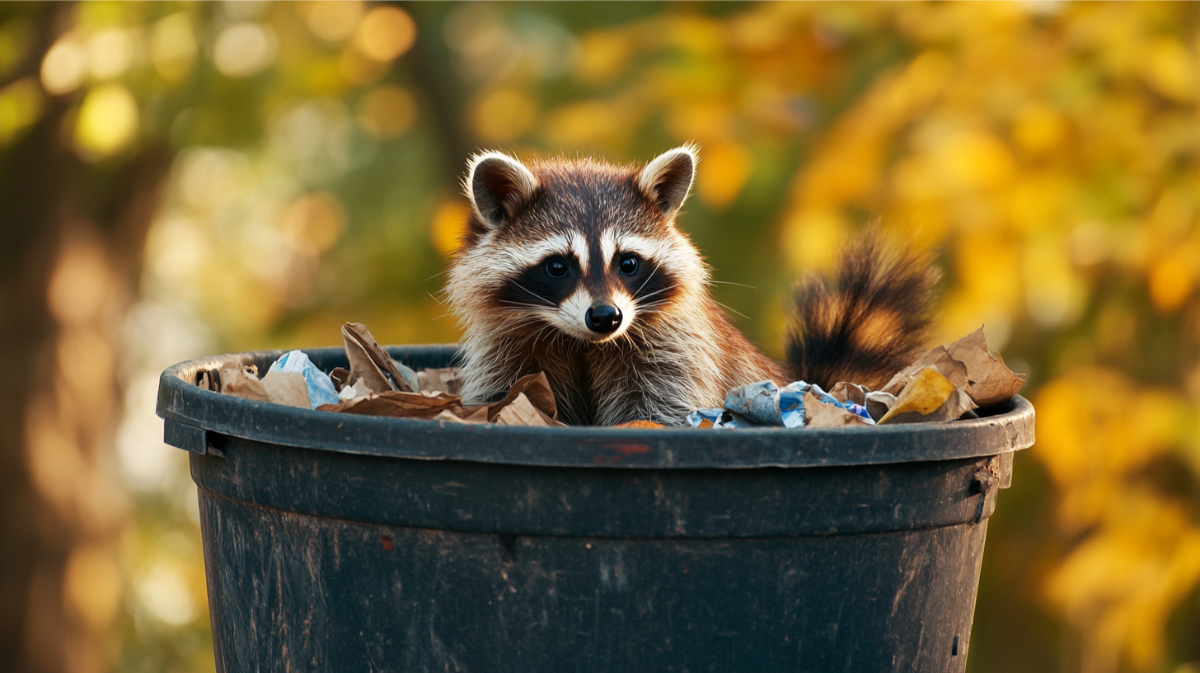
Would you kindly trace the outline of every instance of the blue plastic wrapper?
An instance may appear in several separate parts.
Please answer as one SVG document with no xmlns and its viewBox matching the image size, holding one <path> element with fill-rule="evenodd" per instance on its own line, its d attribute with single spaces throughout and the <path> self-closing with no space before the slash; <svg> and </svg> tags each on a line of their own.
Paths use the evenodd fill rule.
<svg viewBox="0 0 1200 673">
<path fill-rule="evenodd" d="M 306 354 L 298 350 L 293 350 L 283 355 L 270 367 L 268 371 L 295 372 L 303 375 L 308 393 L 311 408 L 315 409 L 319 406 L 326 404 L 338 404 L 339 400 L 337 391 L 330 377 L 315 366 Z"/>
<path fill-rule="evenodd" d="M 752 422 L 762 425 L 782 425 L 780 403 L 780 390 L 777 385 L 770 381 L 763 381 L 736 388 L 728 392 L 724 402 L 725 409 L 742 415 Z M 801 421 L 803 418 L 801 395 Z"/>
<path fill-rule="evenodd" d="M 874 424 L 870 416 L 862 406 L 850 402 L 842 403 L 824 391 L 819 386 L 801 381 L 794 382 L 782 388 L 769 381 L 763 381 L 733 389 L 727 394 L 724 404 L 726 410 L 742 416 L 752 424 L 793 428 L 802 427 L 806 424 L 804 398 L 806 393 L 811 393 L 821 401 L 847 410 L 862 418 L 869 423 Z"/>
<path fill-rule="evenodd" d="M 839 405 L 854 414 L 862 418 L 870 424 L 875 424 L 874 420 L 863 406 L 848 401 Z"/>
<path fill-rule="evenodd" d="M 394 359 L 390 360 L 400 374 L 404 379 L 408 386 L 413 391 L 420 391 L 421 389 L 416 372 L 410 368 Z M 392 378 L 390 374 L 384 373 L 389 380 Z M 395 385 L 396 389 L 400 389 L 399 385 Z M 398 384 L 394 380 L 392 384 Z"/>
<path fill-rule="evenodd" d="M 753 427 L 756 425 L 744 417 L 724 409 L 702 409 L 691 412 L 686 418 L 689 425 L 695 428 L 709 428 L 732 429 Z M 712 425 L 705 425 L 706 421 Z"/>
</svg>

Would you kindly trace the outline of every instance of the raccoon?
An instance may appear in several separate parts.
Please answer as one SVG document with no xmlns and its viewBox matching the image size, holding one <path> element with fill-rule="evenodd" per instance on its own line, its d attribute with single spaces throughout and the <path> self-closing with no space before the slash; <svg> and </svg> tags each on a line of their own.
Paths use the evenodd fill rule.
<svg viewBox="0 0 1200 673">
<path fill-rule="evenodd" d="M 784 364 L 767 357 L 734 326 L 709 292 L 711 271 L 676 219 L 690 191 L 697 163 L 697 148 L 687 145 L 666 152 L 644 166 L 618 166 L 592 159 L 551 159 L 524 164 L 501 152 L 487 151 L 471 158 L 463 186 L 472 206 L 462 244 L 449 269 L 445 295 L 461 327 L 462 394 L 466 403 L 481 404 L 499 400 L 520 376 L 544 371 L 555 395 L 560 420 L 573 425 L 613 425 L 640 419 L 679 426 L 693 409 L 719 407 L 731 388 L 767 379 L 781 385 L 800 379 L 827 387 L 843 379 L 876 388 L 911 361 L 922 345 L 929 325 L 928 310 L 937 273 L 926 259 L 906 253 L 888 257 L 872 235 L 846 248 L 835 278 L 807 277 L 796 286 Z"/>
</svg>

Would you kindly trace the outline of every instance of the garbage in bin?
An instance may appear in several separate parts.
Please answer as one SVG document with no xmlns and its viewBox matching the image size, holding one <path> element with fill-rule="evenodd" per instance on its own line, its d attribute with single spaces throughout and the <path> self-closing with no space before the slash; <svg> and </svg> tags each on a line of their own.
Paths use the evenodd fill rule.
<svg viewBox="0 0 1200 673">
<path fill-rule="evenodd" d="M 726 396 L 723 409 L 699 409 L 682 419 L 691 427 L 732 429 L 759 426 L 827 428 L 892 423 L 953 421 L 977 408 L 1010 400 L 1024 383 L 1024 377 L 1009 370 L 1000 357 L 989 352 L 982 327 L 957 342 L 931 349 L 895 376 L 881 391 L 872 391 L 852 382 L 839 382 L 828 394 L 817 385 L 798 380 L 780 388 L 774 381 L 762 381 L 734 388 Z M 326 376 L 301 351 L 291 351 L 271 365 L 267 377 L 259 385 L 248 372 L 226 374 L 229 384 L 210 388 L 245 398 L 301 406 L 295 380 L 279 378 L 281 371 L 302 373 L 312 408 L 324 411 L 404 418 L 435 418 L 444 422 L 491 423 L 548 427 L 559 424 L 552 390 L 544 374 L 530 374 L 517 381 L 504 399 L 492 405 L 466 406 L 457 395 L 457 369 L 450 367 L 417 371 L 387 355 L 363 324 L 345 323 L 342 332 L 349 369 L 339 367 Z M 203 374 L 198 385 L 207 386 L 208 376 L 219 381 L 219 372 Z M 647 420 L 636 427 L 663 427 Z"/>
</svg>

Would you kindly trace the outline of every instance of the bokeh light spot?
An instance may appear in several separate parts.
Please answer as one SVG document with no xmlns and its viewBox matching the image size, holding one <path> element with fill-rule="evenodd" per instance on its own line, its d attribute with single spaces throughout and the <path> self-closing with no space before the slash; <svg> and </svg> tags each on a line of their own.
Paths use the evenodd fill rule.
<svg viewBox="0 0 1200 673">
<path fill-rule="evenodd" d="M 1152 87 L 1165 97 L 1180 101 L 1190 101 L 1195 97 L 1196 89 L 1200 83 L 1194 63 L 1195 59 L 1178 40 L 1170 38 L 1162 38 L 1150 44 L 1145 58 L 1142 62 L 1145 78 Z"/>
<path fill-rule="evenodd" d="M 88 69 L 96 79 L 109 79 L 117 77 L 126 72 L 133 62 L 135 47 L 134 39 L 129 31 L 118 29 L 106 29 L 89 36 L 87 44 Z"/>
<path fill-rule="evenodd" d="M 345 226 L 346 216 L 344 207 L 337 197 L 327 192 L 317 192 L 302 196 L 286 208 L 281 221 L 281 228 L 283 232 L 297 249 L 312 254 L 318 254 L 331 248 L 338 239 Z"/>
<path fill-rule="evenodd" d="M 442 202 L 437 209 L 432 220 L 430 235 L 435 248 L 443 257 L 450 257 L 457 251 L 462 237 L 466 230 L 466 222 L 469 212 L 469 208 L 466 203 L 458 199 L 453 199 Z"/>
<path fill-rule="evenodd" d="M 222 74 L 232 78 L 245 78 L 256 74 L 269 65 L 274 56 L 275 49 L 273 36 L 262 26 L 256 23 L 246 22 L 231 26 L 222 31 L 216 40 L 213 55 L 215 65 Z"/>
<path fill-rule="evenodd" d="M 176 626 L 187 623 L 195 616 L 196 608 L 182 574 L 173 565 L 160 561 L 137 585 L 137 594 L 145 608 L 157 619 L 169 625 Z"/>
<path fill-rule="evenodd" d="M 64 573 L 63 584 L 64 599 L 91 629 L 98 631 L 107 626 L 114 618 L 120 605 L 122 586 L 122 576 L 113 553 L 101 546 L 92 544 L 76 548 L 69 556 Z"/>
<path fill-rule="evenodd" d="M 47 92 L 56 95 L 63 95 L 72 92 L 82 84 L 87 70 L 87 54 L 83 46 L 75 36 L 69 33 L 60 38 L 48 51 L 42 61 L 41 72 L 42 83 Z"/>
<path fill-rule="evenodd" d="M 1191 270 L 1178 254 L 1170 254 L 1160 259 L 1151 266 L 1149 277 L 1149 289 L 1151 298 L 1156 308 L 1163 313 L 1172 313 L 1179 309 L 1191 294 L 1195 279 Z"/>
<path fill-rule="evenodd" d="M 367 57 L 380 62 L 392 61 L 407 51 L 412 45 L 416 37 L 416 25 L 408 14 L 398 7 L 375 7 L 368 12 L 359 25 L 354 40 L 354 46 Z"/>
<path fill-rule="evenodd" d="M 139 113 L 136 101 L 126 87 L 120 84 L 112 83 L 94 89 L 88 94 L 80 108 L 76 122 L 75 137 L 77 146 L 84 154 L 101 157 L 114 155 L 126 148 L 133 141 L 139 126 Z"/>
<path fill-rule="evenodd" d="M 696 181 L 697 193 L 704 203 L 715 209 L 725 209 L 733 202 L 749 178 L 752 167 L 752 158 L 749 151 L 740 145 L 732 142 L 727 142 L 707 146 L 703 156 L 704 170 L 698 171 Z"/>
<path fill-rule="evenodd" d="M 187 13 L 179 12 L 159 20 L 151 30 L 149 49 L 151 61 L 159 75 L 169 81 L 180 81 L 190 72 L 196 57 L 197 49 L 193 27 Z"/>
<path fill-rule="evenodd" d="M 364 14 L 363 3 L 355 0 L 319 0 L 305 6 L 305 21 L 310 30 L 320 39 L 330 42 L 339 42 L 350 37 L 358 26 Z"/>
</svg>

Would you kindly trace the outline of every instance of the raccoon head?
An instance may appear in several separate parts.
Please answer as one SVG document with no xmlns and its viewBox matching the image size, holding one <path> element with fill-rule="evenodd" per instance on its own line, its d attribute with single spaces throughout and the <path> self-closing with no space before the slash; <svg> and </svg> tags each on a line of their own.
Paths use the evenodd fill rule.
<svg viewBox="0 0 1200 673">
<path fill-rule="evenodd" d="M 675 218 L 690 189 L 697 159 L 694 147 L 684 146 L 665 153 L 643 167 L 619 167 L 592 160 L 547 160 L 526 165 L 500 152 L 485 152 L 472 158 L 464 187 L 472 206 L 467 232 L 449 275 L 448 295 L 470 338 L 473 331 L 485 329 L 492 333 L 562 334 L 587 344 L 611 341 L 629 334 L 642 333 L 697 292 L 706 292 L 708 271 L 696 249 L 675 224 Z"/>
</svg>

